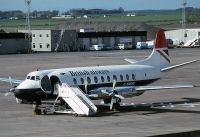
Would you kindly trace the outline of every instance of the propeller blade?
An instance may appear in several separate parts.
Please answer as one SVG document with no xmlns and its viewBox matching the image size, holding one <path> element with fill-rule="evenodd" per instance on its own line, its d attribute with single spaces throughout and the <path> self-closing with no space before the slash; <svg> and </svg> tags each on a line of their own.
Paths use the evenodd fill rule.
<svg viewBox="0 0 200 137">
<path fill-rule="evenodd" d="M 116 84 L 116 80 L 113 80 L 113 91 L 115 88 Z"/>
<path fill-rule="evenodd" d="M 120 95 L 117 94 L 113 95 L 117 98 L 121 99 L 122 101 L 124 98 L 124 97 Z"/>
<path fill-rule="evenodd" d="M 112 97 L 110 104 L 110 110 L 114 109 L 113 108 L 114 100 Z"/>
<path fill-rule="evenodd" d="M 9 75 L 9 78 L 10 86 L 13 87 L 12 79 Z"/>
<path fill-rule="evenodd" d="M 3 95 L 6 96 L 7 96 L 11 94 L 11 92 L 7 92 Z"/>
<path fill-rule="evenodd" d="M 19 104 L 23 103 L 22 102 L 22 100 L 17 98 L 14 99 L 16 99 L 16 103 Z"/>
</svg>

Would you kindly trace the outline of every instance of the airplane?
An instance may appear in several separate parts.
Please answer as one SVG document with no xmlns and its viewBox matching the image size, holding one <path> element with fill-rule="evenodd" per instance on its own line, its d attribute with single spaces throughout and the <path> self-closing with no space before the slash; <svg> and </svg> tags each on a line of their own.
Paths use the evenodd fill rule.
<svg viewBox="0 0 200 137">
<path fill-rule="evenodd" d="M 120 106 L 121 100 L 125 98 L 129 98 L 141 95 L 147 91 L 155 90 L 168 89 L 183 88 L 187 88 L 196 87 L 193 85 L 178 85 L 156 86 L 147 86 L 150 84 L 160 79 L 163 73 L 183 66 L 195 62 L 199 60 L 194 60 L 182 63 L 174 66 L 170 66 L 170 61 L 165 35 L 163 30 L 159 30 L 156 35 L 154 46 L 152 53 L 144 60 L 136 61 L 132 59 L 124 59 L 130 64 L 124 65 L 118 65 L 96 66 L 81 67 L 69 68 L 51 69 L 47 70 L 39 70 L 31 72 L 28 74 L 25 80 L 19 80 L 8 78 L 0 78 L 0 81 L 8 82 L 13 83 L 20 84 L 15 87 L 10 89 L 9 93 L 5 94 L 13 93 L 17 99 L 34 102 L 37 104 L 35 110 L 37 110 L 38 106 L 41 105 L 41 101 L 51 99 L 55 99 L 58 95 L 59 86 L 65 83 L 70 86 L 79 87 L 90 99 L 97 100 L 102 99 L 105 104 L 110 104 L 110 109 L 116 108 Z"/>
</svg>

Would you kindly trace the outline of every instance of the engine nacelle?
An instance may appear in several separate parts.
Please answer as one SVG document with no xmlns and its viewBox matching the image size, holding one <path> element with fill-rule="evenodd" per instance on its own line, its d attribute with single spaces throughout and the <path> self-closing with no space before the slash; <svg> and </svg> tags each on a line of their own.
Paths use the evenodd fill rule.
<svg viewBox="0 0 200 137">
<path fill-rule="evenodd" d="M 123 96 L 125 98 L 130 98 L 136 96 L 142 95 L 144 92 L 145 91 L 136 91 L 134 86 L 130 86 L 126 87 L 116 87 L 115 90 L 119 96 L 120 95 Z"/>
<path fill-rule="evenodd" d="M 134 86 L 129 86 L 125 87 L 115 87 L 114 91 L 116 95 L 117 94 L 123 96 L 125 98 L 130 98 L 136 96 L 142 95 L 145 92 L 143 91 L 136 91 Z M 112 87 L 103 87 L 101 88 L 95 89 L 91 91 L 90 92 L 89 97 L 93 99 L 99 99 L 110 98 L 109 92 L 110 93 L 114 92 L 113 91 Z M 106 94 L 107 93 L 109 94 Z"/>
</svg>

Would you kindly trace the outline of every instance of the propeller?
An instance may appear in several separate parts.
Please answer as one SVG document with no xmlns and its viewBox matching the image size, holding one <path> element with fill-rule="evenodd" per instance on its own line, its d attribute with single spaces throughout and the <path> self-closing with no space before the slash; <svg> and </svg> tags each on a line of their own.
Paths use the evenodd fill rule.
<svg viewBox="0 0 200 137">
<path fill-rule="evenodd" d="M 116 100 L 119 99 L 121 100 L 124 99 L 124 97 L 120 95 L 119 96 L 115 90 L 116 84 L 116 80 L 114 80 L 113 83 L 112 92 L 110 93 L 105 90 L 101 90 L 101 92 L 110 96 L 111 98 L 110 106 L 110 110 L 114 109 L 113 108 L 114 102 L 116 98 Z"/>
<path fill-rule="evenodd" d="M 12 87 L 9 91 L 4 94 L 6 96 L 11 95 L 9 94 L 14 93 L 15 89 L 13 86 L 12 79 L 9 75 L 9 82 L 11 87 Z"/>
</svg>

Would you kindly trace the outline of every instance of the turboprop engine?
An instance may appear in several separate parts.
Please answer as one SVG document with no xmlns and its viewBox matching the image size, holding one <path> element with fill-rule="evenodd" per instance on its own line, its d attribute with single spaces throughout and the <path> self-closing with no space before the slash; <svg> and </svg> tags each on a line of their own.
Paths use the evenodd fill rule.
<svg viewBox="0 0 200 137">
<path fill-rule="evenodd" d="M 89 95 L 88 96 L 92 99 L 98 99 L 111 98 L 113 96 L 124 98 L 130 98 L 136 96 L 138 96 L 144 93 L 144 91 L 136 91 L 134 86 L 128 86 L 124 87 L 115 87 L 114 91 L 112 87 L 104 87 L 95 89 L 90 91 Z"/>
</svg>

